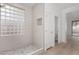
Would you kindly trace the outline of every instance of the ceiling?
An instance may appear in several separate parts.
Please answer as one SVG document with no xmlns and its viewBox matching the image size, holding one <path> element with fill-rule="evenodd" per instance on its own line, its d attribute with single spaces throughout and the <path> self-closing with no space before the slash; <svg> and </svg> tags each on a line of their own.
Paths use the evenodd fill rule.
<svg viewBox="0 0 79 59">
<path fill-rule="evenodd" d="M 56 4 L 54 5 L 60 8 L 63 9 L 71 7 L 79 6 L 79 3 L 53 3 L 51 4 Z M 32 7 L 36 5 L 37 4 L 39 3 L 16 3 L 24 7 L 28 7 L 26 6 L 31 7 Z M 49 2 L 49 4 L 50 4 L 50 3 Z"/>
<path fill-rule="evenodd" d="M 64 9 L 71 7 L 79 6 L 79 3 L 55 3 L 59 8 Z"/>
<path fill-rule="evenodd" d="M 72 7 L 79 7 L 79 3 L 56 3 L 56 4 L 61 10 Z M 79 18 L 79 11 L 73 11 L 75 12 L 71 12 L 67 14 L 68 21 L 69 20 L 73 20 L 71 21 L 78 20 Z"/>
<path fill-rule="evenodd" d="M 34 3 L 20 3 L 22 6 L 27 7 L 25 6 L 32 7 L 36 4 Z"/>
<path fill-rule="evenodd" d="M 59 7 L 61 10 L 64 9 L 71 7 L 74 7 L 79 6 L 79 3 L 52 3 L 56 5 L 55 6 Z M 68 16 L 73 19 L 77 19 L 75 18 L 79 19 L 79 11 L 74 11 L 76 12 L 69 13 L 69 15 Z M 29 6 L 27 7 L 32 7 L 36 5 L 37 4 L 39 3 L 15 3 L 18 4 L 21 6 L 25 7 Z M 49 2 L 49 4 L 50 4 L 50 3 Z"/>
<path fill-rule="evenodd" d="M 68 8 L 73 7 L 79 6 L 79 3 L 52 3 L 56 5 L 55 6 L 59 7 L 61 10 Z M 79 19 L 79 11 L 74 11 L 76 12 L 69 13 L 68 17 L 69 15 L 69 18 L 75 19 Z M 36 5 L 38 3 L 21 3 L 20 5 L 24 6 L 25 8 L 27 6 L 32 7 Z"/>
<path fill-rule="evenodd" d="M 72 21 L 77 20 L 79 20 L 79 11 L 73 11 L 75 12 L 68 13 L 67 16 L 69 19 L 70 20 L 71 18 Z"/>
</svg>

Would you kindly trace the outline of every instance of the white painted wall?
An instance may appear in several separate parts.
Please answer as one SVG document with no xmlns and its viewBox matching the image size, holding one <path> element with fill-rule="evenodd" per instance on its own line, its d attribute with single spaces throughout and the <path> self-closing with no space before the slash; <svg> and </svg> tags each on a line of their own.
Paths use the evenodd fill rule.
<svg viewBox="0 0 79 59">
<path fill-rule="evenodd" d="M 54 47 L 55 45 L 55 16 L 58 16 L 59 17 L 58 22 L 58 40 L 60 44 L 61 40 L 61 37 L 62 39 L 61 34 L 61 30 L 62 32 L 61 25 L 61 17 L 62 13 L 61 15 L 61 9 L 55 4 L 50 3 L 46 3 L 45 6 L 44 12 L 45 10 L 44 15 L 45 15 L 44 18 L 44 24 L 45 30 L 44 28 L 45 34 L 44 33 L 45 37 L 45 49 L 49 48 L 50 47 Z"/>
<path fill-rule="evenodd" d="M 44 9 L 43 11 L 44 7 L 44 4 L 41 3 L 37 4 L 37 5 L 33 7 L 33 26 L 32 24 L 33 28 L 33 43 L 39 47 L 42 48 L 43 46 L 43 39 L 44 41 L 43 32 L 43 19 L 44 21 L 43 17 Z M 42 19 L 42 25 L 38 25 L 37 23 L 37 19 L 41 17 Z"/>
<path fill-rule="evenodd" d="M 71 28 L 72 24 L 71 20 L 72 20 L 68 15 L 67 13 L 67 39 L 71 39 L 71 34 L 72 26 Z"/>
<path fill-rule="evenodd" d="M 12 4 L 12 5 L 25 9 L 25 30 L 24 34 L 26 35 L 20 36 L 16 35 L 12 36 L 14 35 L 10 36 L 0 37 L 0 51 L 7 50 L 11 50 L 21 47 L 26 46 L 32 43 L 32 8 L 30 7 L 24 7 L 19 4 Z"/>
</svg>

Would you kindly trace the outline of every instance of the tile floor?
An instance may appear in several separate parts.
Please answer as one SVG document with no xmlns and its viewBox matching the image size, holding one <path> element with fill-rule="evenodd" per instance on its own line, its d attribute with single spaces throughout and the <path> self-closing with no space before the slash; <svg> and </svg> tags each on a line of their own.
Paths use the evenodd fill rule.
<svg viewBox="0 0 79 59">
<path fill-rule="evenodd" d="M 33 52 L 39 49 L 40 48 L 35 47 L 37 46 L 31 45 L 30 46 L 19 49 L 15 50 L 9 51 L 0 52 L 0 55 L 28 55 L 28 54 Z"/>
</svg>

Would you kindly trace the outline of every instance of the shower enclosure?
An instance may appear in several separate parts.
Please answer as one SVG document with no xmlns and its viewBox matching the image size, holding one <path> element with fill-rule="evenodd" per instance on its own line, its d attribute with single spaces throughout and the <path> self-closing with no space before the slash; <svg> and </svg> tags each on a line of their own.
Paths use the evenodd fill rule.
<svg viewBox="0 0 79 59">
<path fill-rule="evenodd" d="M 34 38 L 32 38 L 32 43 L 27 44 L 27 42 L 29 39 L 27 41 L 26 36 L 26 26 L 27 28 L 26 24 L 28 24 L 24 21 L 27 21 L 25 19 L 27 18 L 24 18 L 28 16 L 25 16 L 25 11 L 27 10 L 20 8 L 19 8 L 16 6 L 14 6 L 10 4 L 0 4 L 0 54 L 34 54 L 40 51 L 41 51 L 41 50 L 43 47 L 42 42 L 40 46 L 40 42 L 39 44 L 35 42 L 39 41 L 35 38 L 37 36 L 34 36 Z M 40 37 L 40 33 L 39 32 L 35 33 L 37 32 L 34 32 L 34 30 L 39 28 L 35 28 L 35 29 L 33 29 L 33 34 L 36 35 L 37 33 L 38 36 L 39 37 Z M 40 27 L 43 25 L 40 25 L 39 29 L 41 29 Z M 34 27 L 36 25 L 35 23 Z M 44 40 L 40 41 L 41 42 Z M 36 21 L 37 23 L 37 20 Z"/>
</svg>

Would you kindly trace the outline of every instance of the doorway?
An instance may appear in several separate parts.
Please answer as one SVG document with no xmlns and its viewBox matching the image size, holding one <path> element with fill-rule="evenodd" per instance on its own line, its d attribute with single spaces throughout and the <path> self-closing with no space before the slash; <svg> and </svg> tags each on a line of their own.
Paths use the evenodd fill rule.
<svg viewBox="0 0 79 59">
<path fill-rule="evenodd" d="M 58 45 L 58 16 L 55 16 L 55 45 Z"/>
<path fill-rule="evenodd" d="M 72 21 L 72 47 L 77 48 L 79 48 L 79 20 L 74 20 L 76 21 Z"/>
<path fill-rule="evenodd" d="M 72 36 L 79 37 L 79 20 L 75 20 L 77 21 L 72 21 Z"/>
</svg>

